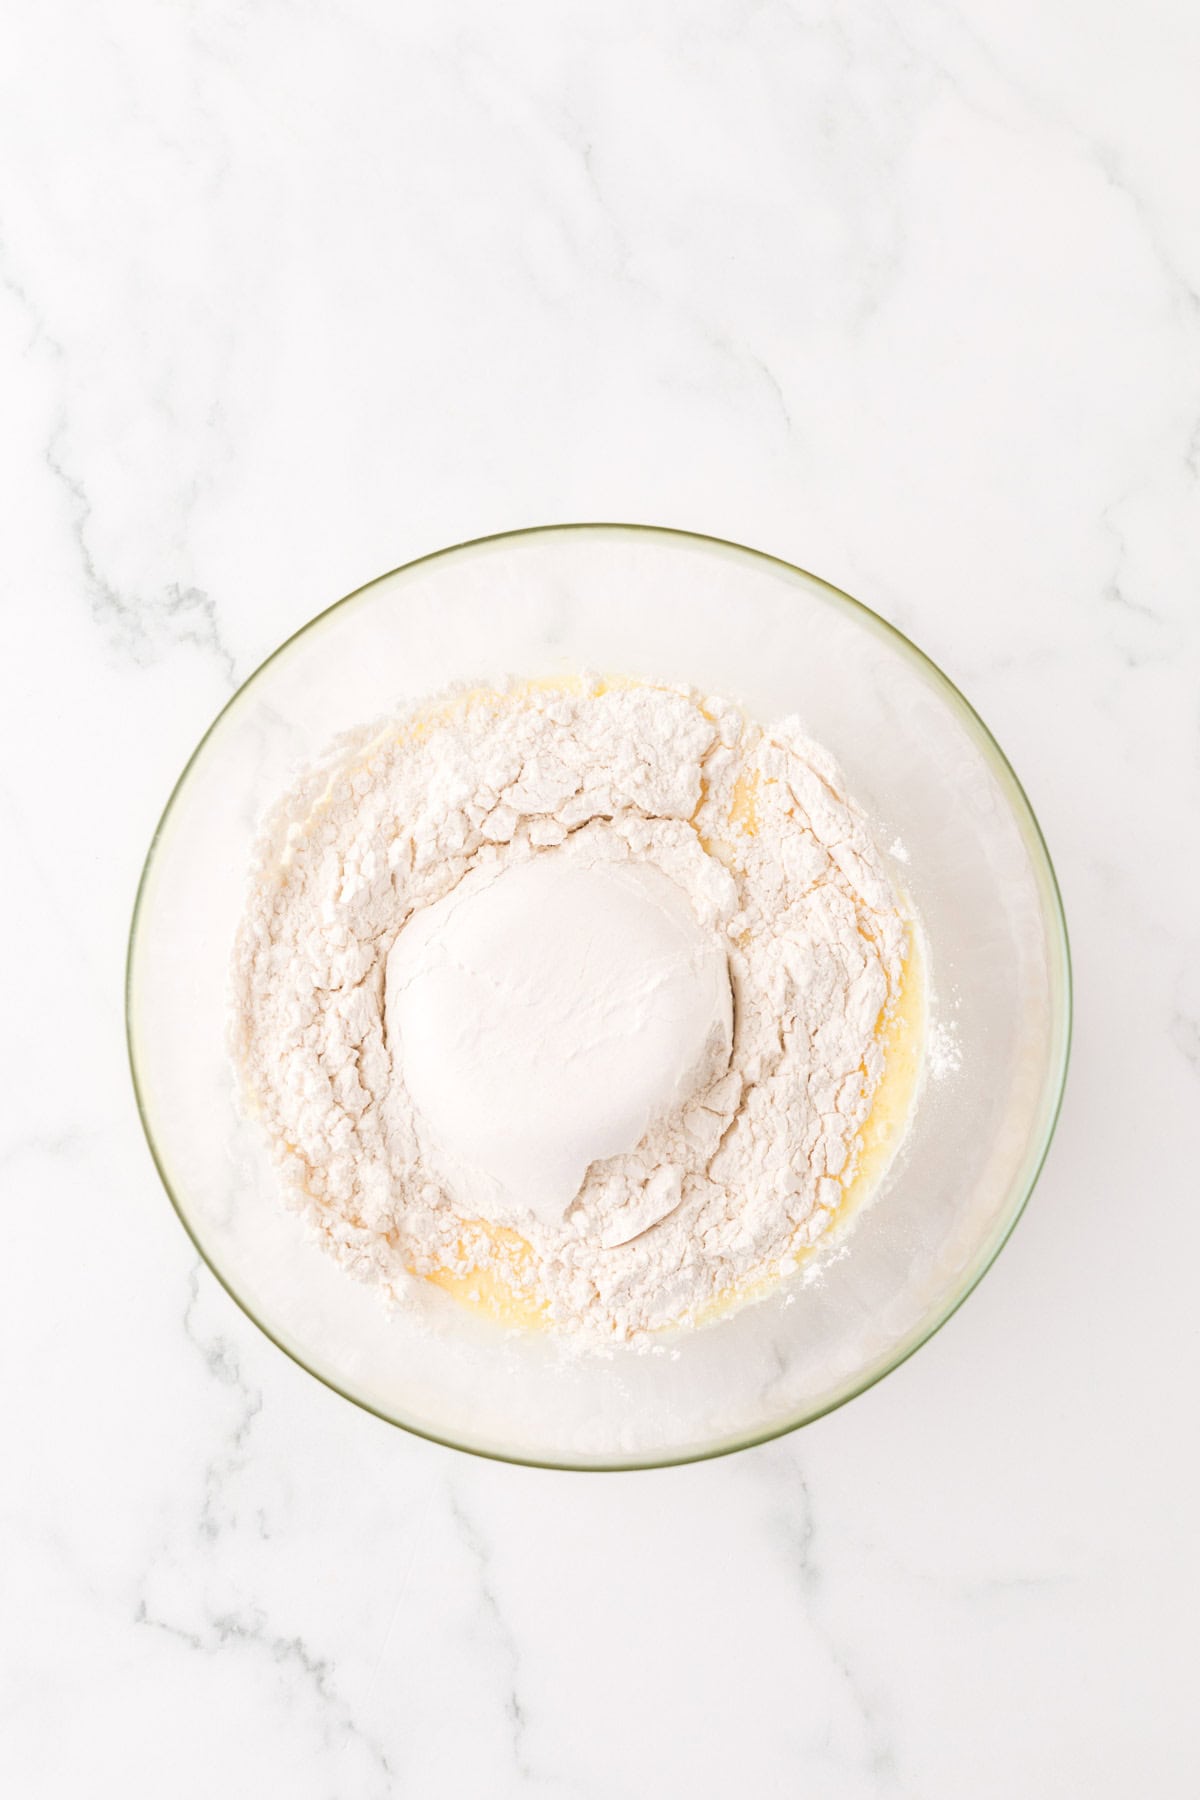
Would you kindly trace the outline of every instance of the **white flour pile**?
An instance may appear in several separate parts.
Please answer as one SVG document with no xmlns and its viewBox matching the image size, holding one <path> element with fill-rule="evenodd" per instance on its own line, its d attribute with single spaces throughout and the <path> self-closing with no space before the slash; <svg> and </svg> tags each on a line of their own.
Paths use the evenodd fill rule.
<svg viewBox="0 0 1200 1800">
<path fill-rule="evenodd" d="M 597 684 L 468 693 L 352 735 L 303 777 L 265 823 L 234 961 L 233 1049 L 250 1103 L 268 1132 L 291 1201 L 350 1271 L 402 1299 L 413 1273 L 507 1297 L 559 1328 L 618 1339 L 696 1318 L 725 1296 L 784 1272 L 832 1219 L 885 1063 L 881 1037 L 899 989 L 908 931 L 878 852 L 832 761 L 788 720 L 760 729 L 727 702 L 671 687 Z"/>
</svg>

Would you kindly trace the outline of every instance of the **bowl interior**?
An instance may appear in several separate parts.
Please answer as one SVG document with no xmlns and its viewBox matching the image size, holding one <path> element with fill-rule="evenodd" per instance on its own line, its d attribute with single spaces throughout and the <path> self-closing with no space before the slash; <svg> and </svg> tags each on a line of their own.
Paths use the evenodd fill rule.
<svg viewBox="0 0 1200 1800">
<path fill-rule="evenodd" d="M 992 739 L 949 681 L 875 615 L 809 575 L 761 555 L 712 540 L 640 527 L 578 526 L 517 533 L 462 546 L 388 574 L 322 615 L 265 663 L 216 720 L 178 783 L 152 845 L 135 914 L 129 969 L 129 1044 L 143 1118 L 165 1185 L 201 1252 L 240 1304 L 296 1360 L 342 1393 L 400 1425 L 465 1448 L 524 1461 L 576 1467 L 618 1467 L 680 1461 L 753 1442 L 819 1416 L 893 1368 L 946 1318 L 996 1255 L 1035 1181 L 1055 1120 L 1068 1050 L 1069 974 L 1061 911 L 1051 868 L 1027 801 Z M 339 732 L 459 682 L 584 670 L 680 680 L 739 700 L 761 720 L 792 713 L 838 757 L 884 848 L 898 844 L 895 872 L 923 920 L 935 1014 L 953 1028 L 958 1064 L 925 1086 L 904 1150 L 873 1202 L 781 1288 L 709 1328 L 665 1338 L 651 1352 L 620 1348 L 582 1355 L 545 1335 L 507 1334 L 430 1288 L 411 1309 L 389 1311 L 309 1242 L 279 1201 L 273 1168 L 255 1129 L 239 1116 L 225 1045 L 228 964 L 258 820 L 303 762 Z"/>
</svg>

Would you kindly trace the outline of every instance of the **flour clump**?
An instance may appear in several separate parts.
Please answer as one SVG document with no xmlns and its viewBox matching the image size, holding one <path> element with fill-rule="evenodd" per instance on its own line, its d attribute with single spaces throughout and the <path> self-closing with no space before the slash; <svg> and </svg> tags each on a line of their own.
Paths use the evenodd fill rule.
<svg viewBox="0 0 1200 1800">
<path fill-rule="evenodd" d="M 286 1197 L 350 1271 L 402 1299 L 414 1274 L 445 1283 L 478 1271 L 553 1328 L 611 1340 L 697 1320 L 734 1295 L 780 1274 L 835 1215 L 884 1066 L 883 1033 L 900 993 L 909 930 L 879 852 L 833 761 L 789 719 L 760 728 L 731 703 L 676 687 L 580 682 L 467 692 L 349 735 L 301 778 L 264 824 L 233 964 L 232 1048 L 246 1094 L 274 1149 Z"/>
</svg>

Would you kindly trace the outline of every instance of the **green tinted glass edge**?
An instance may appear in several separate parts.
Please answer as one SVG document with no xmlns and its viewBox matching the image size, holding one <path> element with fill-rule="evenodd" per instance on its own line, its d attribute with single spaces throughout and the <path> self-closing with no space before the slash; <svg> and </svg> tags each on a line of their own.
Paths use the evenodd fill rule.
<svg viewBox="0 0 1200 1800">
<path fill-rule="evenodd" d="M 236 1305 L 278 1349 L 331 1391 L 386 1423 L 426 1441 L 502 1463 L 567 1472 L 618 1473 L 672 1467 L 710 1460 L 776 1440 L 831 1414 L 899 1368 L 952 1318 L 995 1262 L 1023 1214 L 1044 1167 L 1062 1109 L 1073 1029 L 1073 976 L 1068 933 L 1059 884 L 1042 830 L 1023 786 L 1009 760 L 978 712 L 937 664 L 897 628 L 859 600 L 807 570 L 772 554 L 716 536 L 673 527 L 604 521 L 583 521 L 518 528 L 467 540 L 410 560 L 376 577 L 329 605 L 288 636 L 257 666 L 214 717 L 176 779 L 153 832 L 136 891 L 127 946 L 125 978 L 125 1037 L 137 1110 L 153 1163 L 173 1208 L 198 1255 Z M 832 604 L 852 609 L 876 635 L 896 645 L 944 695 L 986 757 L 1006 791 L 1038 876 L 1047 919 L 1052 929 L 1050 983 L 1055 1008 L 1047 1089 L 1050 1100 L 1041 1138 L 1020 1181 L 1013 1185 L 1020 1197 L 948 1306 L 878 1367 L 870 1369 L 830 1402 L 771 1428 L 685 1453 L 623 1461 L 562 1461 L 522 1456 L 445 1437 L 382 1411 L 338 1385 L 277 1336 L 254 1312 L 207 1254 L 191 1224 L 160 1155 L 147 1113 L 135 1042 L 134 1003 L 138 924 L 156 853 L 176 801 L 207 742 L 227 714 L 277 659 L 331 616 L 379 584 L 424 565 L 491 545 L 536 536 L 573 532 L 668 537 L 767 563 L 817 588 Z"/>
</svg>

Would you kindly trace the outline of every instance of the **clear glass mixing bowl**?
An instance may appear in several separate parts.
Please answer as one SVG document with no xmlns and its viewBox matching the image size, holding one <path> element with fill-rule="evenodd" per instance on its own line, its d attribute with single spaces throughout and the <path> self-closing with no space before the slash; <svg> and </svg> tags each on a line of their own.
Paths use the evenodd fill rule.
<svg viewBox="0 0 1200 1800">
<path fill-rule="evenodd" d="M 296 1361 L 345 1397 L 410 1431 L 480 1454 L 555 1467 L 610 1469 L 678 1463 L 747 1446 L 815 1419 L 890 1372 L 944 1322 L 981 1278 L 1012 1230 L 1039 1173 L 1057 1118 L 1068 1055 L 1071 977 L 1063 914 L 1051 863 L 1028 801 L 997 744 L 963 697 L 923 654 L 868 609 L 813 576 L 770 557 L 719 540 L 647 527 L 583 524 L 521 531 L 464 544 L 394 570 L 329 609 L 279 648 L 238 691 L 204 736 L 173 791 L 148 853 L 133 917 L 127 981 L 128 1044 L 141 1118 L 164 1186 L 203 1258 L 247 1314 Z M 932 984 L 954 1026 L 960 1066 L 925 1088 L 903 1154 L 846 1234 L 768 1296 L 701 1330 L 670 1335 L 651 1353 L 628 1348 L 580 1355 L 548 1334 L 507 1333 L 430 1287 L 418 1307 L 391 1312 L 312 1244 L 279 1201 L 273 1169 L 257 1131 L 240 1116 L 226 1050 L 227 969 L 258 819 L 288 784 L 293 769 L 341 731 L 459 682 L 583 670 L 678 680 L 739 699 L 760 720 L 794 712 L 835 755 L 886 846 L 899 838 L 908 859 L 900 873 L 925 926 Z"/>
</svg>

